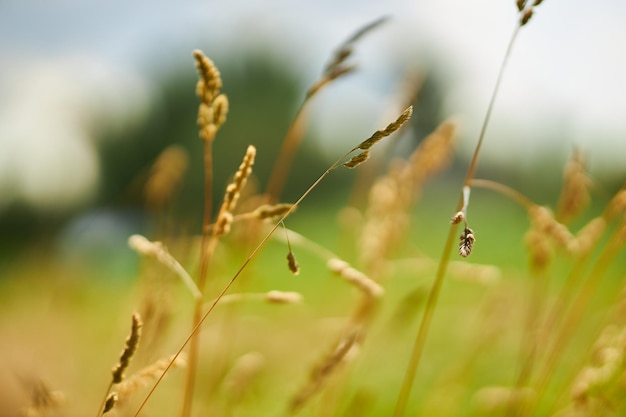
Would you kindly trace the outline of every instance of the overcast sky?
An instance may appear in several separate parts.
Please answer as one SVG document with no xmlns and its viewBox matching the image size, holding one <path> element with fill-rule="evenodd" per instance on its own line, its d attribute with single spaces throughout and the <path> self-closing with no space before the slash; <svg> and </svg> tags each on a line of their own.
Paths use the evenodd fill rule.
<svg viewBox="0 0 626 417">
<path fill-rule="evenodd" d="M 358 27 L 383 15 L 393 19 L 358 46 L 358 60 L 363 73 L 320 99 L 328 111 L 318 116 L 321 133 L 336 131 L 338 118 L 353 118 L 355 123 L 380 117 L 384 81 L 423 59 L 438 59 L 446 76 L 445 111 L 462 121 L 463 149 L 472 149 L 506 47 L 517 17 L 514 1 L 493 0 L 293 1 L 288 0 L 224 1 L 190 0 L 175 2 L 156 1 L 4 0 L 0 4 L 0 209 L 16 198 L 38 205 L 89 198 L 100 173 L 90 137 L 95 125 L 105 122 L 122 127 L 141 119 L 154 93 L 151 66 L 190 62 L 190 51 L 201 45 L 236 56 L 249 48 L 270 46 L 275 55 L 290 60 L 306 84 L 317 76 L 334 48 Z M 547 148 L 568 150 L 577 144 L 589 153 L 592 167 L 623 166 L 626 146 L 626 3 L 622 0 L 545 0 L 519 37 L 504 80 L 486 142 L 484 159 L 507 164 L 520 163 Z M 90 106 L 95 96 L 106 108 Z"/>
</svg>

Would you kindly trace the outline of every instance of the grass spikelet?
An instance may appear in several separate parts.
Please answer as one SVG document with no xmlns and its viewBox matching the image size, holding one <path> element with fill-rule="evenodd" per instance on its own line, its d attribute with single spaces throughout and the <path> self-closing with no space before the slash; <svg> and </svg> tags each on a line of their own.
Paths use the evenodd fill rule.
<svg viewBox="0 0 626 417">
<path fill-rule="evenodd" d="M 343 65 L 347 58 L 351 56 L 353 52 L 353 45 L 365 35 L 381 25 L 387 21 L 388 17 L 382 17 L 360 28 L 342 44 L 338 48 L 331 61 L 325 68 L 324 73 L 327 76 L 340 72 L 342 68 L 346 68 Z"/>
<path fill-rule="evenodd" d="M 312 370 L 308 382 L 298 392 L 291 401 L 289 407 L 289 413 L 294 414 L 302 408 L 324 385 L 328 379 L 341 364 L 353 356 L 351 353 L 355 353 L 358 346 L 359 333 L 357 329 L 353 329 L 344 336 L 337 344 L 333 351 L 320 361 Z"/>
<path fill-rule="evenodd" d="M 353 157 L 347 162 L 343 164 L 344 167 L 352 169 L 357 167 L 369 159 L 370 154 L 369 149 L 358 154 Z"/>
<path fill-rule="evenodd" d="M 369 278 L 363 273 L 350 266 L 350 264 L 338 258 L 333 258 L 328 260 L 327 265 L 328 269 L 356 287 L 360 290 L 367 296 L 373 298 L 380 298 L 384 293 L 384 288 Z"/>
<path fill-rule="evenodd" d="M 197 123 L 199 127 L 199 135 L 202 140 L 208 143 L 212 143 L 218 130 L 225 121 L 228 110 L 228 101 L 226 96 L 220 93 L 222 86 L 222 79 L 219 71 L 211 59 L 207 57 L 199 50 L 195 50 L 193 54 L 199 74 L 199 79 L 196 90 L 196 94 L 200 98 L 201 102 L 198 110 Z"/>
<path fill-rule="evenodd" d="M 47 384 L 42 380 L 36 377 L 34 378 L 23 378 L 22 383 L 28 392 L 30 397 L 30 405 L 22 409 L 20 415 L 27 417 L 39 417 L 56 415 L 58 409 L 66 400 L 65 396 L 62 391 L 55 390 L 51 390 Z"/>
<path fill-rule="evenodd" d="M 450 162 L 457 130 L 456 125 L 452 120 L 445 120 L 430 134 L 426 137 L 411 155 L 409 159 L 410 166 L 404 175 L 419 177 L 438 172 L 447 166 Z"/>
<path fill-rule="evenodd" d="M 303 298 L 301 294 L 297 292 L 289 292 L 274 290 L 264 293 L 234 293 L 225 295 L 217 301 L 219 305 L 231 304 L 236 303 L 252 301 L 263 301 L 272 304 L 293 304 L 300 303 Z M 216 303 L 215 299 L 210 303 Z"/>
<path fill-rule="evenodd" d="M 124 349 L 120 357 L 119 361 L 114 367 L 112 371 L 113 376 L 112 380 L 114 384 L 120 383 L 124 378 L 124 373 L 128 366 L 132 357 L 134 354 L 138 346 L 141 334 L 142 321 L 138 313 L 133 313 L 132 320 L 131 331 L 126 341 Z"/>
<path fill-rule="evenodd" d="M 152 257 L 172 271 L 181 279 L 196 299 L 202 299 L 202 294 L 191 277 L 175 258 L 168 252 L 161 242 L 154 242 L 149 240 L 143 236 L 139 235 L 133 235 L 129 237 L 128 242 L 129 246 L 140 254 L 146 256 Z"/>
<path fill-rule="evenodd" d="M 264 294 L 265 300 L 270 303 L 281 304 L 287 304 L 300 303 L 303 297 L 300 293 L 294 292 L 288 292 L 273 290 Z"/>
<path fill-rule="evenodd" d="M 520 19 L 520 26 L 522 26 L 526 25 L 533 15 L 533 9 L 531 8 L 527 8 L 529 9 L 524 10 Z"/>
<path fill-rule="evenodd" d="M 117 393 L 113 392 L 114 393 L 110 393 L 105 402 L 104 408 L 102 414 L 105 414 L 113 409 L 113 408 L 118 401 L 119 398 Z"/>
<path fill-rule="evenodd" d="M 252 387 L 255 380 L 265 367 L 266 361 L 265 357 L 260 352 L 248 352 L 237 359 L 224 379 L 223 388 L 226 392 L 231 406 L 242 401 L 246 394 Z"/>
<path fill-rule="evenodd" d="M 397 119 L 382 130 L 378 130 L 367 139 L 362 142 L 351 151 L 362 150 L 362 152 L 354 156 L 347 162 L 343 164 L 344 167 L 351 168 L 355 168 L 365 162 L 369 157 L 370 150 L 376 143 L 400 129 L 410 118 L 414 107 L 409 106 Z"/>
<path fill-rule="evenodd" d="M 306 126 L 306 112 L 311 99 L 323 88 L 342 76 L 350 73 L 357 68 L 353 65 L 346 65 L 345 61 L 352 53 L 353 44 L 364 35 L 382 23 L 386 19 L 380 19 L 359 30 L 341 45 L 334 57 L 324 70 L 320 79 L 313 83 L 306 93 L 305 97 L 298 110 L 287 132 L 281 147 L 280 152 L 269 179 L 266 190 L 266 197 L 271 202 L 276 202 L 279 198 L 289 174 L 294 157 L 303 139 Z"/>
<path fill-rule="evenodd" d="M 273 219 L 283 216 L 287 212 L 292 209 L 293 205 L 286 203 L 279 204 L 269 205 L 265 204 L 260 206 L 252 212 L 255 217 L 260 220 Z"/>
<path fill-rule="evenodd" d="M 475 240 L 474 232 L 469 228 L 466 227 L 460 237 L 459 253 L 462 257 L 466 257 L 470 255 L 472 251 Z"/>
<path fill-rule="evenodd" d="M 144 196 L 147 206 L 154 209 L 162 208 L 166 202 L 170 200 L 172 196 L 178 187 L 187 169 L 189 158 L 187 153 L 183 147 L 176 145 L 171 145 L 166 148 L 158 157 L 151 169 L 150 176 L 146 183 L 144 191 Z"/>
<path fill-rule="evenodd" d="M 229 104 L 227 96 L 224 94 L 219 94 L 212 103 L 213 117 L 214 123 L 217 129 L 218 129 L 225 123 L 229 108 Z"/>
<path fill-rule="evenodd" d="M 369 150 L 372 146 L 378 142 L 383 138 L 388 136 L 400 129 L 411 117 L 413 110 L 413 106 L 410 106 L 404 110 L 396 120 L 387 125 L 384 129 L 376 131 L 372 136 L 360 143 L 354 150 L 360 149 L 364 151 Z"/>
<path fill-rule="evenodd" d="M 294 253 L 290 250 L 288 253 L 287 257 L 288 263 L 288 267 L 290 271 L 293 275 L 299 275 L 300 271 L 300 267 L 295 257 Z"/>
<path fill-rule="evenodd" d="M 218 94 L 222 87 L 222 79 L 219 71 L 211 59 L 204 55 L 202 51 L 198 50 L 194 50 L 193 53 L 200 78 L 197 85 L 196 94 L 205 104 L 210 105 Z"/>
<path fill-rule="evenodd" d="M 140 390 L 149 386 L 151 383 L 162 375 L 168 367 L 173 368 L 181 368 L 185 367 L 187 363 L 185 354 L 182 354 L 177 357 L 168 357 L 160 359 L 153 363 L 139 370 L 117 386 L 116 391 L 118 405 L 123 405 L 129 398 L 131 396 Z"/>
<path fill-rule="evenodd" d="M 311 86 L 307 92 L 307 98 L 313 96 L 323 87 L 332 81 L 355 70 L 356 66 L 350 64 L 346 64 L 346 60 L 353 54 L 353 48 L 355 43 L 365 35 L 381 25 L 388 19 L 385 16 L 364 26 L 358 30 L 343 43 L 338 48 L 332 58 L 323 71 L 323 77 Z"/>
<path fill-rule="evenodd" d="M 569 243 L 567 248 L 570 253 L 579 256 L 585 256 L 593 250 L 605 231 L 608 223 L 604 217 L 596 217 L 589 222 L 578 232 L 573 240 Z"/>
<path fill-rule="evenodd" d="M 566 226 L 558 222 L 552 213 L 547 207 L 535 205 L 528 209 L 528 213 L 532 221 L 540 231 L 550 238 L 560 247 L 566 250 L 574 238 L 572 234 Z"/>
<path fill-rule="evenodd" d="M 246 153 L 236 173 L 232 182 L 227 186 L 226 191 L 222 205 L 219 211 L 215 226 L 216 228 L 214 232 L 217 236 L 221 236 L 229 232 L 233 219 L 232 213 L 235 208 L 239 198 L 240 194 L 252 172 L 252 167 L 254 164 L 256 153 L 256 148 L 250 144 L 247 149 Z"/>
<path fill-rule="evenodd" d="M 558 221 L 566 224 L 577 216 L 588 206 L 590 201 L 589 188 L 591 181 L 586 172 L 584 160 L 582 152 L 576 149 L 573 153 L 571 159 L 567 164 L 564 171 L 564 181 L 555 216 Z"/>
<path fill-rule="evenodd" d="M 619 190 L 609 203 L 605 211 L 604 216 L 607 220 L 611 220 L 617 217 L 620 213 L 626 209 L 626 189 L 622 188 L 624 189 Z"/>
</svg>

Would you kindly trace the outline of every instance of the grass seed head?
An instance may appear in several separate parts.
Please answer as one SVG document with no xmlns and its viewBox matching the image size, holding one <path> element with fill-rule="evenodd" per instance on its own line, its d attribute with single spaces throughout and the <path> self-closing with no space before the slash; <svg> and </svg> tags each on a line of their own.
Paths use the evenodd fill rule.
<svg viewBox="0 0 626 417">
<path fill-rule="evenodd" d="M 252 172 L 252 168 L 255 162 L 256 150 L 255 146 L 249 145 L 243 160 L 234 176 L 233 181 L 227 186 L 225 196 L 216 221 L 216 233 L 218 237 L 228 233 L 233 220 L 233 213 L 241 193 L 247 181 Z"/>
<path fill-rule="evenodd" d="M 456 213 L 455 213 L 453 217 L 451 219 L 451 224 L 459 224 L 463 221 L 465 220 L 465 213 L 464 215 L 463 211 L 460 211 Z"/>
<path fill-rule="evenodd" d="M 462 257 L 466 257 L 470 255 L 472 251 L 475 240 L 474 232 L 469 228 L 466 227 L 460 237 L 459 253 Z"/>
<path fill-rule="evenodd" d="M 197 87 L 197 95 L 204 103 L 208 104 L 212 103 L 214 99 L 218 94 L 222 87 L 222 79 L 219 71 L 211 59 L 205 56 L 201 50 L 194 50 L 193 53 L 200 78 Z"/>
<path fill-rule="evenodd" d="M 531 18 L 533 14 L 533 9 L 532 7 L 525 10 L 520 19 L 520 26 L 522 26 L 526 25 Z"/>
<path fill-rule="evenodd" d="M 370 154 L 369 150 L 366 150 L 354 156 L 347 162 L 343 164 L 344 167 L 352 169 L 357 167 L 369 159 Z"/>
<path fill-rule="evenodd" d="M 364 141 L 359 144 L 355 149 L 360 149 L 364 151 L 368 150 L 375 144 L 381 140 L 381 139 L 390 135 L 398 130 L 411 118 L 413 110 L 413 106 L 409 106 L 409 107 L 405 109 L 397 119 L 389 124 L 382 130 L 377 130 L 374 134 Z"/>
<path fill-rule="evenodd" d="M 591 181 L 585 170 L 585 165 L 582 153 L 576 149 L 570 160 L 567 164 L 564 171 L 564 181 L 555 217 L 562 223 L 566 223 L 573 219 L 583 211 L 589 205 L 590 199 L 589 189 Z"/>
<path fill-rule="evenodd" d="M 300 267 L 291 249 L 288 253 L 287 257 L 288 263 L 288 267 L 291 273 L 295 275 L 299 275 L 300 271 Z"/>
<path fill-rule="evenodd" d="M 281 217 L 290 210 L 291 210 L 294 204 L 284 203 L 272 205 L 262 205 L 255 209 L 253 213 L 258 220 L 271 219 Z"/>
<path fill-rule="evenodd" d="M 112 410 L 118 400 L 118 394 L 114 392 L 110 393 L 105 402 L 104 408 L 102 412 L 102 414 L 104 414 Z"/>
<path fill-rule="evenodd" d="M 144 196 L 147 206 L 153 208 L 162 208 L 166 202 L 170 201 L 174 193 L 178 187 L 188 167 L 189 159 L 187 152 L 183 147 L 177 145 L 173 145 L 167 147 L 158 157 L 151 169 L 150 176 L 146 183 L 144 191 Z"/>
<path fill-rule="evenodd" d="M 127 368 L 138 346 L 141 334 L 142 321 L 138 313 L 133 313 L 132 319 L 131 332 L 126 341 L 124 350 L 123 350 L 118 363 L 115 366 L 112 371 L 113 379 L 114 384 L 120 383 L 124 378 L 124 372 Z"/>
</svg>

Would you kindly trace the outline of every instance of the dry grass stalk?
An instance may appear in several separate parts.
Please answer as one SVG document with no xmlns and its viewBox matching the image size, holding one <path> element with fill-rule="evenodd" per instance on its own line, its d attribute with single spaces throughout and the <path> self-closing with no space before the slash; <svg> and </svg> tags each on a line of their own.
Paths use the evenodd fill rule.
<svg viewBox="0 0 626 417">
<path fill-rule="evenodd" d="M 297 292 L 289 292 L 274 290 L 264 293 L 236 293 L 224 295 L 218 300 L 211 301 L 210 304 L 217 303 L 220 305 L 228 304 L 251 301 L 262 301 L 274 304 L 291 304 L 300 303 L 303 298 L 301 294 Z"/>
<path fill-rule="evenodd" d="M 584 210 L 589 204 L 590 201 L 589 188 L 592 182 L 586 172 L 585 163 L 582 152 L 577 149 L 574 151 L 570 160 L 565 167 L 564 176 L 564 181 L 555 216 L 558 221 L 562 223 L 567 223 L 572 220 Z"/>
<path fill-rule="evenodd" d="M 280 152 L 269 179 L 266 191 L 267 199 L 271 202 L 278 200 L 283 189 L 286 180 L 289 176 L 289 172 L 296 153 L 303 139 L 305 130 L 307 105 L 314 96 L 323 88 L 335 80 L 353 71 L 356 66 L 344 64 L 345 60 L 352 54 L 352 50 L 354 43 L 367 33 L 382 23 L 386 19 L 380 19 L 359 30 L 345 42 L 341 46 L 329 65 L 324 70 L 322 77 L 309 88 L 302 103 L 299 108 L 281 146 Z"/>
<path fill-rule="evenodd" d="M 588 272 L 585 269 L 589 256 L 582 257 L 574 266 L 571 273 L 576 280 L 582 277 L 583 271 L 588 273 L 583 283 L 567 314 L 563 319 L 552 344 L 548 350 L 545 363 L 538 378 L 537 391 L 539 398 L 544 394 L 560 358 L 562 353 L 586 310 L 589 302 L 612 262 L 626 243 L 626 213 L 620 223 L 602 249 L 590 270 Z M 572 290 L 570 286 L 566 286 L 565 290 L 568 298 Z M 558 304 L 554 311 L 561 311 L 562 305 Z M 568 276 L 568 280 L 573 278 Z"/>
<path fill-rule="evenodd" d="M 231 406 L 241 401 L 252 386 L 265 366 L 266 362 L 265 358 L 260 352 L 250 352 L 241 356 L 237 359 L 224 379 L 222 386 L 228 396 L 229 400 Z"/>
<path fill-rule="evenodd" d="M 462 257 L 466 257 L 470 255 L 472 251 L 475 240 L 474 233 L 471 229 L 466 227 L 460 237 L 459 253 Z"/>
<path fill-rule="evenodd" d="M 166 148 L 158 157 L 151 169 L 150 174 L 145 186 L 144 192 L 144 196 L 146 203 L 150 208 L 157 209 L 162 208 L 172 197 L 183 177 L 187 168 L 189 158 L 187 153 L 183 147 L 176 145 L 171 145 Z"/>
<path fill-rule="evenodd" d="M 20 414 L 25 417 L 43 417 L 53 415 L 55 415 L 59 408 L 66 400 L 65 396 L 61 391 L 51 390 L 47 384 L 42 380 L 38 378 L 23 378 L 23 384 L 29 392 L 30 400 L 30 405 L 22 410 Z"/>
<path fill-rule="evenodd" d="M 356 66 L 344 64 L 353 53 L 354 44 L 365 35 L 381 25 L 388 19 L 386 17 L 382 17 L 364 26 L 358 30 L 343 43 L 336 51 L 332 59 L 323 71 L 323 77 L 307 90 L 307 98 L 314 95 L 324 86 L 330 82 L 338 78 L 355 70 Z"/>
<path fill-rule="evenodd" d="M 567 227 L 561 223 L 557 221 L 551 211 L 547 207 L 535 205 L 528 210 L 531 221 L 536 228 L 547 237 L 551 239 L 557 246 L 563 249 L 567 249 L 574 237 Z"/>
<path fill-rule="evenodd" d="M 282 216 L 290 210 L 292 209 L 293 204 L 283 203 L 278 204 L 270 205 L 264 204 L 255 209 L 252 213 L 254 217 L 260 220 L 270 220 L 275 219 Z"/>
<path fill-rule="evenodd" d="M 336 345 L 332 352 L 323 358 L 312 370 L 308 381 L 297 393 L 290 402 L 289 411 L 293 415 L 297 412 L 322 388 L 329 378 L 341 364 L 352 358 L 357 352 L 360 333 L 358 328 L 355 328 L 346 333 Z"/>
<path fill-rule="evenodd" d="M 254 164 L 256 153 L 256 148 L 250 144 L 247 149 L 244 158 L 237 171 L 232 182 L 227 186 L 225 195 L 217 217 L 213 232 L 215 236 L 221 236 L 228 233 L 233 220 L 233 212 L 239 199 L 240 194 L 252 172 L 252 168 Z"/>
<path fill-rule="evenodd" d="M 328 269 L 359 289 L 363 294 L 370 298 L 375 299 L 382 297 L 384 294 L 384 288 L 377 283 L 369 278 L 363 273 L 350 266 L 350 264 L 338 258 L 333 258 L 328 260 L 327 265 Z"/>
<path fill-rule="evenodd" d="M 149 240 L 143 236 L 139 235 L 133 235 L 129 237 L 128 243 L 130 247 L 142 255 L 152 257 L 176 274 L 184 283 L 196 299 L 202 299 L 202 294 L 191 277 L 175 258 L 168 252 L 161 242 L 154 242 Z"/>
<path fill-rule="evenodd" d="M 185 367 L 187 363 L 185 355 L 184 354 L 175 358 L 173 357 L 162 358 L 138 371 L 121 383 L 116 388 L 117 404 L 121 406 L 134 394 L 140 390 L 147 387 L 159 377 L 163 374 L 170 363 L 172 368 L 180 368 Z"/>
<path fill-rule="evenodd" d="M 119 384 L 124 378 L 124 373 L 128 366 L 133 355 L 138 347 L 141 334 L 142 321 L 138 313 L 133 313 L 132 320 L 131 331 L 126 341 L 124 349 L 120 357 L 119 361 L 114 367 L 112 371 L 113 376 L 112 380 L 114 384 Z"/>
</svg>

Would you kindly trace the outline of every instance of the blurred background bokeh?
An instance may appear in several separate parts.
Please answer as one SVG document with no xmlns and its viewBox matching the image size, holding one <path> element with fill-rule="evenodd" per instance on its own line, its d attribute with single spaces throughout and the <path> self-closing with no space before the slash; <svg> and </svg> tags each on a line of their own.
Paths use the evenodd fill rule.
<svg viewBox="0 0 626 417">
<path fill-rule="evenodd" d="M 178 144 L 190 155 L 190 167 L 176 207 L 190 229 L 198 226 L 202 207 L 202 156 L 196 128 L 195 68 L 190 52 L 198 47 L 220 67 L 232 111 L 216 142 L 216 193 L 220 193 L 250 142 L 259 148 L 255 174 L 264 185 L 286 131 L 308 86 L 316 80 L 336 47 L 362 25 L 386 15 L 390 20 L 358 43 L 353 60 L 359 71 L 341 79 L 313 100 L 305 142 L 283 198 L 291 202 L 340 154 L 386 123 L 398 109 L 392 100 L 412 73 L 422 81 L 413 124 L 403 149 L 415 144 L 445 118 L 453 115 L 461 126 L 455 176 L 460 178 L 473 148 L 497 72 L 516 19 L 515 3 L 496 0 L 294 2 L 284 0 L 240 1 L 129 2 L 114 0 L 105 2 L 5 0 L 0 5 L 0 268 L 10 265 L 35 242 L 62 259 L 76 252 L 103 254 L 108 266 L 115 264 L 107 251 L 123 242 L 130 233 L 142 231 L 144 221 L 142 188 L 150 166 L 167 145 Z M 551 203 L 564 164 L 576 146 L 585 153 L 599 193 L 608 196 L 624 180 L 626 147 L 626 49 L 622 48 L 626 35 L 626 3 L 616 0 L 595 2 L 552 0 L 544 3 L 519 41 L 509 65 L 486 140 L 480 168 L 483 173 L 521 189 L 541 202 Z M 341 176 L 319 192 L 328 199 L 351 184 L 348 176 Z"/>
</svg>

